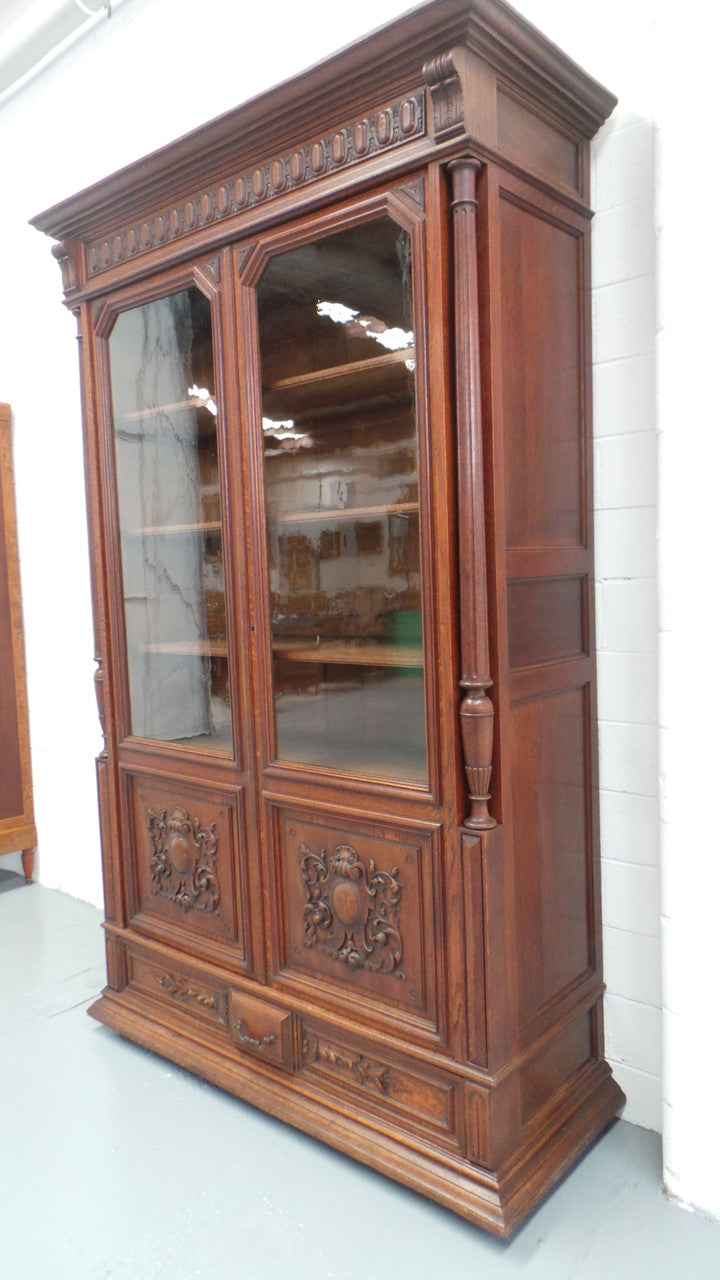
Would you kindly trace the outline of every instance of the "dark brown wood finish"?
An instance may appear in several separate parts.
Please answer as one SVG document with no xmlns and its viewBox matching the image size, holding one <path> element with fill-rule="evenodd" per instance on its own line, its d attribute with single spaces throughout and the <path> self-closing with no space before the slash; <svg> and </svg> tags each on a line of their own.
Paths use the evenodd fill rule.
<svg viewBox="0 0 720 1280">
<path fill-rule="evenodd" d="M 98 768 L 107 903 L 108 987 L 91 1012 L 122 1033 L 500 1234 L 508 1234 L 612 1117 L 623 1099 L 603 1060 L 592 593 L 589 361 L 588 144 L 614 100 L 500 0 L 448 0 L 427 4 L 334 58 L 36 218 L 35 225 L 57 239 L 67 304 L 79 313 L 101 714 L 107 743 Z M 217 503 L 209 517 L 167 517 L 149 530 L 122 529 L 112 396 L 112 331 L 123 312 L 163 301 L 192 286 L 211 302 L 217 409 Z M 153 639 L 143 650 L 227 665 L 231 739 L 133 735 L 127 611 L 143 594 L 123 577 L 129 537 L 172 538 L 202 536 L 212 570 L 222 549 L 226 626 L 201 640 Z M 262 307 L 281 305 L 272 265 L 285 256 L 311 273 L 332 243 L 338 264 L 335 304 L 355 297 L 348 253 L 384 219 L 412 259 L 413 345 L 391 354 L 308 313 L 298 322 L 304 278 L 270 342 Z M 374 758 L 341 736 L 342 758 L 295 757 L 278 729 L 277 697 L 328 699 L 337 689 L 390 690 L 408 708 L 423 687 L 426 755 L 405 736 L 401 766 L 392 754 L 390 717 Z M 397 615 L 387 613 L 392 592 L 342 581 L 321 593 L 312 575 L 354 547 L 368 573 L 385 546 L 384 520 L 405 585 Z M 358 491 L 308 506 L 309 461 L 280 489 L 282 437 L 295 426 L 291 451 L 313 450 L 318 477 L 346 475 L 349 458 L 383 458 L 380 483 L 366 460 Z M 206 589 L 202 611 L 218 618 L 218 591 Z M 394 624 L 420 624 L 423 632 L 399 642 Z M 407 405 L 414 405 L 417 450 L 407 436 Z"/>
<path fill-rule="evenodd" d="M 37 839 L 34 817 L 24 648 L 11 435 L 11 407 L 0 402 L 0 855 L 21 850 L 23 870 L 27 882 L 32 879 Z"/>
</svg>

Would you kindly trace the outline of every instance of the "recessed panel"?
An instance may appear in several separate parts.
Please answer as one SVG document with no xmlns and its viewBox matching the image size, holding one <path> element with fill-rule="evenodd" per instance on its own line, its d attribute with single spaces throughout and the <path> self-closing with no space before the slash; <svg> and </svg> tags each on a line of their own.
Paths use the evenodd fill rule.
<svg viewBox="0 0 720 1280">
<path fill-rule="evenodd" d="M 284 897 L 283 908 L 286 945 L 283 973 L 320 982 L 337 993 L 370 997 L 374 1005 L 385 1003 L 424 1018 L 433 1017 L 435 991 L 433 964 L 432 921 L 423 907 L 430 894 L 430 844 L 427 835 L 406 834 L 312 821 L 301 815 L 281 813 L 277 822 L 283 871 Z"/>
<path fill-rule="evenodd" d="M 578 142 L 506 93 L 500 92 L 498 96 L 498 140 L 500 147 L 529 168 L 534 173 L 569 187 L 578 189 Z"/>
<path fill-rule="evenodd" d="M 580 655 L 585 651 L 584 622 L 584 596 L 586 581 L 584 577 L 511 580 L 508 584 L 508 618 L 509 662 L 511 669 L 541 664 Z"/>
<path fill-rule="evenodd" d="M 518 972 L 521 1021 L 526 1027 L 544 1007 L 587 971 L 591 963 L 589 924 L 591 885 L 591 852 L 586 773 L 588 718 L 586 688 L 576 688 L 518 703 L 511 709 L 513 823 L 516 865 L 516 888 L 520 943 L 524 961 Z"/>
<path fill-rule="evenodd" d="M 501 202 L 501 305 L 502 327 L 503 422 L 505 448 L 507 545 L 513 547 L 553 547 L 582 545 L 584 541 L 581 357 L 580 237 L 505 197 Z"/>
<path fill-rule="evenodd" d="M 416 1063 L 411 1063 L 375 1046 L 338 1033 L 333 1027 L 305 1022 L 302 1042 L 302 1069 L 304 1074 L 351 1095 L 359 1107 L 382 1114 L 393 1116 L 412 1129 L 456 1144 L 454 1133 L 456 1123 L 454 1082 L 449 1077 L 421 1071 Z"/>
<path fill-rule="evenodd" d="M 133 858 L 138 897 L 134 918 L 138 921 L 158 922 L 179 931 L 237 945 L 240 958 L 244 958 L 244 930 L 239 928 L 238 915 L 242 910 L 243 895 L 238 869 L 244 859 L 235 795 L 222 802 L 195 789 L 190 794 L 176 784 L 134 778 L 132 785 L 133 803 Z"/>
</svg>

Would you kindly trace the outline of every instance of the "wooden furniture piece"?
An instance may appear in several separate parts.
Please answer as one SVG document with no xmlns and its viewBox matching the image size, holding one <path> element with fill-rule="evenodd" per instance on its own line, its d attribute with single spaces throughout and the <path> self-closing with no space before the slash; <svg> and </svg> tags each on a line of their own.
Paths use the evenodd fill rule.
<svg viewBox="0 0 720 1280">
<path fill-rule="evenodd" d="M 0 855 L 21 850 L 24 876 L 29 883 L 32 878 L 37 837 L 34 819 L 25 663 L 11 442 L 11 407 L 0 402 Z"/>
<path fill-rule="evenodd" d="M 339 55 L 34 219 L 56 240 L 67 302 L 80 322 L 100 710 L 107 745 L 98 762 L 107 909 L 108 987 L 91 1012 L 112 1028 L 501 1234 L 510 1231 L 618 1110 L 623 1098 L 603 1059 L 596 788 L 590 391 L 588 143 L 615 100 L 500 0 L 448 0 L 423 6 Z"/>
</svg>

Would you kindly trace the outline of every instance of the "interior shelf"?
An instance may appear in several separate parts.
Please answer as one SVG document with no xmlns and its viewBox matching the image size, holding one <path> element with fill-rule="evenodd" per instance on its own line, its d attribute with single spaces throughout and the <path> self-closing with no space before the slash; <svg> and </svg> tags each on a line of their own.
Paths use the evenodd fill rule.
<svg viewBox="0 0 720 1280">
<path fill-rule="evenodd" d="M 375 640 L 322 640 L 274 639 L 272 643 L 273 650 L 287 660 L 297 662 L 388 667 L 423 668 L 423 656 L 421 647 L 417 645 L 401 645 Z"/>
<path fill-rule="evenodd" d="M 151 643 L 143 646 L 143 652 L 191 656 L 195 655 L 218 658 L 228 658 L 228 641 L 224 639 L 209 639 L 161 642 Z"/>
<path fill-rule="evenodd" d="M 127 531 L 136 536 L 161 535 L 199 532 L 197 533 L 221 532 L 221 521 L 204 521 L 187 523 L 145 526 Z"/>
<path fill-rule="evenodd" d="M 330 408 L 336 405 L 347 408 L 350 404 L 385 397 L 395 400 L 405 400 L 410 393 L 408 362 L 414 362 L 415 352 L 414 347 L 278 380 L 263 391 L 263 415 L 270 417 L 300 418 L 310 413 Z"/>
<path fill-rule="evenodd" d="M 293 524 L 348 519 L 360 519 L 370 517 L 383 517 L 399 514 L 411 514 L 419 512 L 419 504 L 415 502 L 344 508 L 325 508 L 320 510 L 310 511 L 290 512 L 275 514 L 270 513 L 269 518 L 272 523 L 289 523 Z"/>
</svg>

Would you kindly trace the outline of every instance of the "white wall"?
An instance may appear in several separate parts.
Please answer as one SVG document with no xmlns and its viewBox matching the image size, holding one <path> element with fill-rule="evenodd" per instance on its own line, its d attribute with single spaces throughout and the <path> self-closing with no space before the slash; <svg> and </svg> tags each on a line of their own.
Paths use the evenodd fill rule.
<svg viewBox="0 0 720 1280">
<path fill-rule="evenodd" d="M 671 1193 L 720 1217 L 720 1115 L 717 1103 L 718 905 L 720 898 L 720 852 L 715 801 L 718 782 L 720 691 L 713 669 L 720 649 L 720 609 L 716 588 L 718 481 L 720 474 L 720 417 L 717 406 L 718 329 L 717 310 L 720 293 L 720 262 L 701 198 L 708 183 L 712 211 L 718 178 L 707 146 L 715 114 L 709 98 L 716 81 L 716 59 L 707 28 L 708 10 L 695 2 L 679 30 L 668 7 L 660 10 L 657 34 L 657 111 L 660 137 L 658 207 L 659 276 L 658 397 L 659 457 L 660 695 L 660 776 L 663 891 L 664 1063 L 663 1079 L 665 1184 Z M 660 74 L 662 66 L 684 68 L 679 86 Z"/>
<path fill-rule="evenodd" d="M 518 9 L 621 98 L 619 108 L 598 137 L 593 150 L 596 480 L 601 784 L 608 1051 L 628 1098 L 626 1119 L 661 1128 L 660 813 L 666 830 L 665 979 L 673 1018 L 710 1063 L 692 990 L 707 997 L 713 961 L 709 920 L 704 975 L 688 951 L 695 902 L 709 913 L 715 900 L 702 889 L 716 839 L 696 784 L 712 780 L 712 763 L 698 774 L 697 754 L 687 749 L 700 720 L 684 694 L 696 685 L 700 710 L 718 702 L 694 644 L 699 628 L 717 632 L 717 615 L 703 616 L 673 544 L 684 551 L 710 545 L 709 519 L 693 497 L 695 484 L 708 499 L 716 470 L 706 464 L 711 351 L 688 418 L 679 402 L 678 352 L 697 373 L 683 250 L 686 185 L 669 179 L 660 188 L 667 226 L 656 228 L 656 156 L 682 167 L 681 142 L 692 123 L 678 88 L 678 73 L 693 84 L 691 55 L 668 81 L 653 74 L 674 49 L 664 0 L 606 0 L 601 9 L 567 0 L 515 0 Z M 94 706 L 74 326 L 60 305 L 60 278 L 46 241 L 25 225 L 32 214 L 289 75 L 406 9 L 401 0 L 368 0 L 361 6 L 314 0 L 249 6 L 218 0 L 123 0 L 116 12 L 0 109 L 0 152 L 13 192 L 0 208 L 0 242 L 4 247 L 4 304 L 0 311 L 0 392 L 15 408 L 19 522 L 25 604 L 36 802 L 40 841 L 39 875 L 43 882 L 96 902 L 100 892 L 93 768 L 99 733 Z M 690 1057 L 677 1050 L 677 1035 L 669 1030 L 666 1145 L 673 1153 L 668 1182 L 675 1193 L 720 1214 L 720 1188 L 709 1185 L 710 1170 L 693 1182 L 698 1162 L 686 1118 L 711 1097 L 709 1079 L 698 1091 Z M 675 321 L 666 316 L 660 342 L 662 547 L 669 596 L 663 607 L 663 798 L 659 796 L 656 360 L 656 229 L 664 252 L 663 295 Z M 693 264 L 705 272 L 700 235 L 695 236 Z M 698 0 L 689 0 L 684 14 L 700 16 Z M 694 587 L 713 582 L 709 572 L 692 580 Z"/>
</svg>

